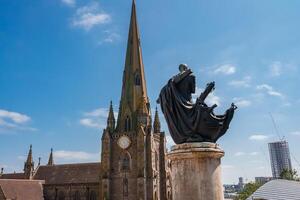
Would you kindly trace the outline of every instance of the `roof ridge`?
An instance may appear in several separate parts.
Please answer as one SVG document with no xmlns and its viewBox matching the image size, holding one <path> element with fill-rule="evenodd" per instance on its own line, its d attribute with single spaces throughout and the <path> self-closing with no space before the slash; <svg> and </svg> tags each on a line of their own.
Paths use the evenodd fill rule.
<svg viewBox="0 0 300 200">
<path fill-rule="evenodd" d="M 39 167 L 52 167 L 59 166 L 74 165 L 80 165 L 95 164 L 101 164 L 101 162 L 91 162 L 87 163 L 72 163 L 60 164 L 56 164 L 52 166 L 47 165 L 43 165 Z"/>
</svg>

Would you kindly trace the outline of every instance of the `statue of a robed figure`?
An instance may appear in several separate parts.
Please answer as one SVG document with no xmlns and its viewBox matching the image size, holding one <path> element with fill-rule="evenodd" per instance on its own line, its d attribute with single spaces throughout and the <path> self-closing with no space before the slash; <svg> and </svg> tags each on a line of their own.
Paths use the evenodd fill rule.
<svg viewBox="0 0 300 200">
<path fill-rule="evenodd" d="M 163 112 L 171 135 L 175 143 L 178 144 L 189 142 L 216 142 L 219 138 L 225 134 L 233 117 L 236 106 L 232 103 L 230 108 L 226 111 L 224 115 L 218 115 L 214 114 L 214 109 L 218 105 L 209 106 L 204 102 L 209 93 L 214 90 L 215 82 L 208 83 L 206 88 L 196 100 L 194 103 L 192 100 L 192 95 L 195 91 L 196 86 L 194 73 L 184 64 L 179 65 L 179 66 L 179 74 L 172 77 L 162 89 L 159 96 L 158 103 L 160 103 L 162 111 Z"/>
</svg>

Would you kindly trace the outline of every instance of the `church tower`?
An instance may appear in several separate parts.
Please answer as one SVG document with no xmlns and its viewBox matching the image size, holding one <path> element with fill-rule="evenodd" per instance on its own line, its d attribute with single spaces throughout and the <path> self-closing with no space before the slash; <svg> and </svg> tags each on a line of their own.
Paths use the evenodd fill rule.
<svg viewBox="0 0 300 200">
<path fill-rule="evenodd" d="M 165 169 L 165 137 L 163 132 L 160 132 L 160 124 L 157 113 L 154 128 L 152 130 L 151 110 L 146 88 L 146 83 L 142 55 L 139 30 L 137 21 L 136 6 L 135 0 L 133 0 L 132 7 L 125 64 L 123 75 L 122 89 L 117 122 L 115 125 L 115 120 L 112 103 L 110 105 L 106 128 L 103 132 L 102 139 L 101 167 L 100 180 L 100 199 L 113 200 L 154 200 L 165 199 L 166 170 Z"/>
<path fill-rule="evenodd" d="M 30 145 L 30 147 L 28 155 L 25 163 L 24 164 L 24 175 L 26 179 L 31 179 L 33 175 L 34 171 L 34 165 L 32 153 L 32 145 Z"/>
</svg>

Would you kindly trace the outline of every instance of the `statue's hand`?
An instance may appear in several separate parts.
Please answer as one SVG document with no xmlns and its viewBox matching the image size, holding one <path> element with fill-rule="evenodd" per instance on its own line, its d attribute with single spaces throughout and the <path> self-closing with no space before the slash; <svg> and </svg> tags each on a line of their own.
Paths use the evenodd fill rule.
<svg viewBox="0 0 300 200">
<path fill-rule="evenodd" d="M 231 109 L 236 110 L 238 108 L 233 102 L 231 105 Z"/>
</svg>

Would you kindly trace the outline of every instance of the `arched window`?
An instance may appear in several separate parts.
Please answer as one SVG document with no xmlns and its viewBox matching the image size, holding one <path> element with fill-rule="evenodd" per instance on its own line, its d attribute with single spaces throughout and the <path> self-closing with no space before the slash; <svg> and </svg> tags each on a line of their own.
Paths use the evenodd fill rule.
<svg viewBox="0 0 300 200">
<path fill-rule="evenodd" d="M 97 198 L 96 192 L 95 191 L 91 191 L 90 194 L 90 196 L 89 200 L 96 200 Z"/>
<path fill-rule="evenodd" d="M 126 196 L 127 198 L 128 194 L 128 180 L 125 176 L 125 178 L 123 178 L 123 192 L 124 196 Z"/>
<path fill-rule="evenodd" d="M 65 200 L 65 195 L 63 191 L 60 191 L 58 194 L 58 200 Z"/>
<path fill-rule="evenodd" d="M 125 131 L 127 132 L 131 130 L 131 120 L 129 116 L 127 116 L 125 120 Z"/>
<path fill-rule="evenodd" d="M 157 192 L 155 190 L 154 196 L 154 200 L 158 200 Z"/>
<path fill-rule="evenodd" d="M 78 190 L 76 191 L 75 192 L 73 198 L 73 200 L 80 200 L 81 198 L 80 199 L 80 194 Z"/>
<path fill-rule="evenodd" d="M 141 84 L 141 79 L 139 74 L 137 72 L 135 75 L 135 85 L 140 86 Z"/>
<path fill-rule="evenodd" d="M 130 170 L 130 157 L 127 153 L 123 155 L 121 159 L 121 169 L 122 171 L 126 171 Z"/>
<path fill-rule="evenodd" d="M 167 196 L 167 200 L 171 200 L 171 193 L 172 192 L 168 191 Z"/>
</svg>

